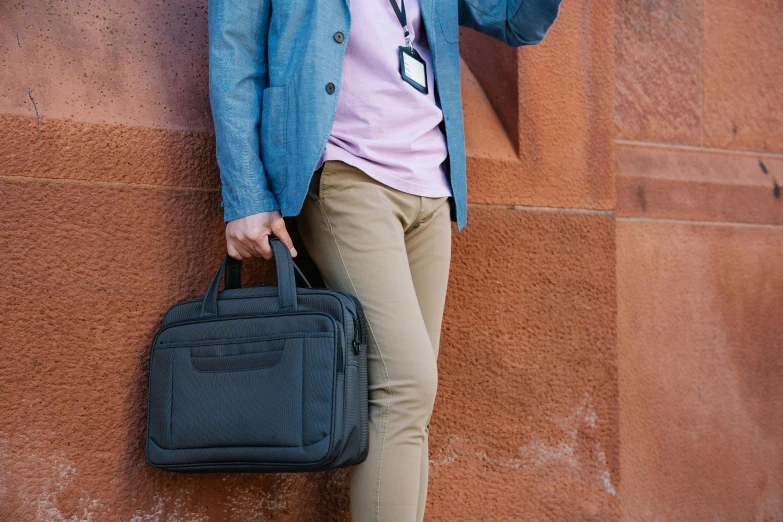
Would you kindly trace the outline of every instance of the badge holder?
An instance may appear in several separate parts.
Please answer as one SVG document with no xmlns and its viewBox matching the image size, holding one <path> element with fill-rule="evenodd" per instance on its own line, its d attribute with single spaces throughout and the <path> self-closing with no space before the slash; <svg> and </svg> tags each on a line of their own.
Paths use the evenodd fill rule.
<svg viewBox="0 0 783 522">
<path fill-rule="evenodd" d="M 426 64 L 415 49 L 411 46 L 398 46 L 400 65 L 400 73 L 404 81 L 408 83 L 416 89 L 424 94 L 428 94 L 426 68 Z"/>
</svg>

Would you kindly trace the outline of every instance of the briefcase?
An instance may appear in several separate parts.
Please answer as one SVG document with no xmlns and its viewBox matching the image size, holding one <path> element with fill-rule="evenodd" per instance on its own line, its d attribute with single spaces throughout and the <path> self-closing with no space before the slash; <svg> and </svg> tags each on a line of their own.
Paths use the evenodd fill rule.
<svg viewBox="0 0 783 522">
<path fill-rule="evenodd" d="M 367 332 L 365 315 L 357 298 L 344 292 L 322 288 L 311 288 L 291 258 L 289 251 L 277 238 L 269 237 L 276 263 L 278 286 L 241 288 L 241 262 L 226 255 L 205 295 L 176 304 L 167 311 L 151 346 L 146 443 L 147 463 L 163 470 L 186 472 L 291 472 L 318 471 L 357 464 L 367 459 L 369 439 L 367 371 Z M 295 280 L 297 273 L 304 280 L 304 287 L 297 287 Z M 225 271 L 224 291 L 218 290 Z"/>
</svg>

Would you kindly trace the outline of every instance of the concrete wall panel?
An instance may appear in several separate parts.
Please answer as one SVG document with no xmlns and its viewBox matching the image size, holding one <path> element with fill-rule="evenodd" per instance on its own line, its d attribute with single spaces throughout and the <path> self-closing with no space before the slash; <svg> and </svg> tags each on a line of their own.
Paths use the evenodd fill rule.
<svg viewBox="0 0 783 522">
<path fill-rule="evenodd" d="M 198 188 L 217 192 L 221 186 L 215 156 L 215 141 L 213 133 L 78 122 L 70 120 L 4 115 L 0 114 L 0 127 L 3 137 L 0 143 L 0 175 L 95 181 Z"/>
<path fill-rule="evenodd" d="M 505 205 L 519 204 L 524 205 L 598 209 L 612 208 L 614 200 L 613 155 L 614 117 L 613 39 L 613 2 L 608 0 L 575 0 L 562 3 L 561 14 L 542 44 L 518 49 L 518 54 L 519 162 L 491 159 L 469 158 L 469 197 L 472 202 Z M 489 69 L 472 66 L 468 54 L 466 60 L 481 84 L 506 82 L 502 76 L 483 77 Z"/>
<path fill-rule="evenodd" d="M 783 316 L 783 276 L 774 267 L 783 256 L 783 230 L 779 227 L 738 225 L 707 225 L 627 219 L 617 223 L 617 279 L 621 449 L 623 520 L 659 522 L 732 520 L 783 521 Z"/>
<path fill-rule="evenodd" d="M 758 0 L 751 2 L 740 0 L 704 0 L 704 144 L 710 147 L 783 153 L 783 91 L 780 80 L 783 75 L 783 4 L 777 0 Z"/>
<path fill-rule="evenodd" d="M 699 151 L 680 148 L 660 147 L 620 144 L 616 149 L 617 214 L 623 216 L 754 223 L 783 224 L 783 198 L 780 185 L 783 181 L 783 157 L 708 150 Z"/>
<path fill-rule="evenodd" d="M 631 140 L 701 145 L 701 92 L 702 76 L 701 63 L 702 25 L 702 2 L 691 0 L 663 0 L 657 1 L 617 0 L 615 4 L 616 132 L 618 138 Z"/>
<path fill-rule="evenodd" d="M 90 122 L 207 131 L 211 126 L 208 99 L 206 1 L 191 2 L 184 0 L 161 2 L 96 2 L 89 0 L 52 0 L 47 2 L 39 1 L 3 2 L 0 6 L 0 19 L 4 35 L 0 42 L 0 75 L 3 79 L 0 101 L 0 114 L 36 116 Z"/>
<path fill-rule="evenodd" d="M 474 224 L 455 237 L 454 255 L 439 364 L 439 394 L 431 426 L 431 520 L 459 521 L 498 520 L 618 521 L 617 401 L 614 329 L 614 219 L 607 214 L 543 212 L 472 206 Z"/>
</svg>

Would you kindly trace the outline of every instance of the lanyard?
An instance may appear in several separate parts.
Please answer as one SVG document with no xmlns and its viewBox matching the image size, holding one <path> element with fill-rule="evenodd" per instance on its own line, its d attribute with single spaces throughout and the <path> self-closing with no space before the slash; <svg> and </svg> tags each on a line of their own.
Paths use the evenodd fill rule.
<svg viewBox="0 0 783 522">
<path fill-rule="evenodd" d="M 404 34 L 406 46 L 399 46 L 398 51 L 400 63 L 400 73 L 403 80 L 424 94 L 428 94 L 426 70 L 426 64 L 417 51 L 413 48 L 409 33 L 407 26 L 407 17 L 405 9 L 404 0 L 400 0 L 401 9 L 396 0 L 389 0 L 404 31 Z"/>
<path fill-rule="evenodd" d="M 401 8 L 397 4 L 396 0 L 389 0 L 400 23 L 404 30 L 404 34 L 406 45 L 410 50 L 412 48 L 412 44 L 409 36 L 409 32 L 407 28 L 407 17 L 404 4 L 404 0 L 400 0 Z"/>
</svg>

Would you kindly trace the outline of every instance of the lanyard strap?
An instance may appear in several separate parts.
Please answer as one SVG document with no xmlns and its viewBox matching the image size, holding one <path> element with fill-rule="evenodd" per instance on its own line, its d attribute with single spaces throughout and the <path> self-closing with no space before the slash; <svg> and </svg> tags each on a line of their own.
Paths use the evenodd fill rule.
<svg viewBox="0 0 783 522">
<path fill-rule="evenodd" d="M 395 0 L 389 0 L 395 12 L 395 13 L 403 28 L 407 27 L 407 18 L 404 4 L 404 0 L 400 0 L 402 5 L 400 10 L 400 8 Z M 404 36 L 408 36 L 407 28 Z"/>
<path fill-rule="evenodd" d="M 400 0 L 401 8 L 397 4 L 396 0 L 389 0 L 402 27 L 403 27 L 406 44 L 411 49 L 411 41 L 409 38 L 409 32 L 407 28 L 407 17 L 404 2 L 404 0 Z"/>
</svg>

